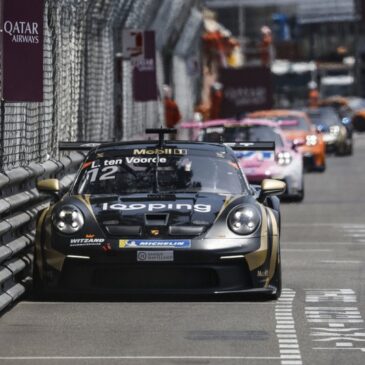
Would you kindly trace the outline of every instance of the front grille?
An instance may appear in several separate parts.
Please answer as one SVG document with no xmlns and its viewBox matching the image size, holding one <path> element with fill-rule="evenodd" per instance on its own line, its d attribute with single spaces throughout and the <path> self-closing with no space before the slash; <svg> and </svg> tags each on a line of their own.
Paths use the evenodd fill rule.
<svg viewBox="0 0 365 365">
<path fill-rule="evenodd" d="M 63 271 L 61 277 L 60 285 L 65 288 L 83 290 L 94 289 L 121 292 L 130 290 L 135 291 L 139 291 L 148 290 L 153 291 L 174 290 L 178 291 L 189 290 L 195 291 L 204 290 L 210 291 L 221 290 L 239 290 L 252 288 L 251 276 L 246 263 L 242 260 L 230 263 L 204 264 L 186 264 L 138 263 L 132 264 L 102 263 L 98 263 L 82 260 L 72 260 L 66 259 Z"/>
<path fill-rule="evenodd" d="M 95 270 L 92 281 L 95 287 L 111 289 L 119 288 L 122 289 L 184 289 L 205 289 L 218 286 L 218 279 L 214 270 L 206 268 L 195 268 L 155 267 L 145 267 L 141 268 L 135 267 L 123 267 L 125 268 Z"/>
</svg>

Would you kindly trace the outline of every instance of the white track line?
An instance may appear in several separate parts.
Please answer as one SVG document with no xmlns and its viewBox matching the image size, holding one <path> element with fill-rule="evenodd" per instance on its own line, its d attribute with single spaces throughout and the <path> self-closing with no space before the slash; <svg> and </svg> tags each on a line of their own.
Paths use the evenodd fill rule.
<svg viewBox="0 0 365 365">
<path fill-rule="evenodd" d="M 331 252 L 335 250 L 331 249 L 322 249 L 304 248 L 289 248 L 283 249 L 282 247 L 281 251 L 284 252 L 308 252 L 306 253 L 311 254 L 314 252 Z"/>
<path fill-rule="evenodd" d="M 12 356 L 5 357 L 0 357 L 0 360 L 9 360 L 7 361 L 15 360 L 211 360 L 209 359 L 216 360 L 280 360 L 280 357 L 271 357 L 249 356 Z"/>
<path fill-rule="evenodd" d="M 356 260 L 323 260 L 319 262 L 321 263 L 330 264 L 362 264 L 363 262 L 364 261 Z"/>
<path fill-rule="evenodd" d="M 281 365 L 302 365 L 302 359 L 295 328 L 295 323 L 293 315 L 293 302 L 295 298 L 295 291 L 291 289 L 283 289 L 280 299 L 277 302 L 275 309 L 276 327 L 275 331 L 278 338 L 281 363 Z"/>
</svg>

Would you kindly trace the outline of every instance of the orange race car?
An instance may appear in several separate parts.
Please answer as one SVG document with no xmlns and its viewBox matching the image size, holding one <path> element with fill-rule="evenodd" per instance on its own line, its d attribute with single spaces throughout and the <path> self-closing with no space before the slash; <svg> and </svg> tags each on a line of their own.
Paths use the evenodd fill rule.
<svg viewBox="0 0 365 365">
<path fill-rule="evenodd" d="M 304 165 L 307 170 L 313 170 L 323 172 L 326 167 L 326 159 L 325 152 L 326 148 L 321 134 L 317 132 L 316 128 L 306 113 L 301 111 L 285 110 L 267 110 L 265 111 L 259 111 L 246 115 L 250 118 L 261 118 L 270 119 L 279 123 L 287 139 L 293 143 L 293 147 L 303 154 Z"/>
</svg>

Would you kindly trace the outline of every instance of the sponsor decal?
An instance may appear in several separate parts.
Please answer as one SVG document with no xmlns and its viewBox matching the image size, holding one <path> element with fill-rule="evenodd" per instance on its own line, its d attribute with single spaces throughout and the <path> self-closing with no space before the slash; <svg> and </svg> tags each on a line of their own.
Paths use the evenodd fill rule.
<svg viewBox="0 0 365 365">
<path fill-rule="evenodd" d="M 14 21 L 8 20 L 4 22 L 4 32 L 12 37 L 12 42 L 19 43 L 34 43 L 39 44 L 39 22 L 18 21 Z"/>
<path fill-rule="evenodd" d="M 269 270 L 265 269 L 267 270 L 258 270 L 257 273 L 257 277 L 268 277 L 269 275 Z"/>
<path fill-rule="evenodd" d="M 119 240 L 119 248 L 141 248 L 141 247 L 145 248 L 149 247 L 150 248 L 158 247 L 159 248 L 190 248 L 191 246 L 191 240 Z"/>
<path fill-rule="evenodd" d="M 70 247 L 89 246 L 98 246 L 102 245 L 105 241 L 105 239 L 103 238 L 73 238 L 75 239 L 70 239 Z"/>
<path fill-rule="evenodd" d="M 82 166 L 82 169 L 85 169 L 91 166 L 93 162 L 94 161 L 87 161 L 89 162 L 85 162 Z"/>
<path fill-rule="evenodd" d="M 103 168 L 101 172 L 108 171 L 104 168 L 113 166 L 114 168 L 121 165 L 125 164 L 125 163 L 134 165 L 143 164 L 148 164 L 157 163 L 161 164 L 167 163 L 167 159 L 164 157 L 160 157 L 160 158 L 156 156 L 152 157 L 137 157 L 133 156 L 131 157 L 127 157 L 115 159 L 111 159 L 100 161 L 90 161 L 86 162 L 82 165 L 82 169 L 90 168 L 93 169 L 98 169 Z M 112 170 L 116 172 L 118 170 Z"/>
<path fill-rule="evenodd" d="M 108 166 L 121 165 L 123 164 L 123 160 L 121 158 L 119 159 L 104 160 L 104 162 L 103 160 L 104 166 Z"/>
<path fill-rule="evenodd" d="M 44 0 L 4 0 L 0 2 L 0 36 L 1 62 L 0 66 L 1 82 L 0 95 L 3 100 L 10 102 L 43 102 L 43 30 Z"/>
<path fill-rule="evenodd" d="M 206 128 L 206 134 L 212 133 L 216 133 L 223 134 L 224 130 L 224 127 L 210 127 Z"/>
<path fill-rule="evenodd" d="M 104 252 L 108 252 L 112 250 L 112 247 L 110 243 L 104 243 L 101 247 Z"/>
<path fill-rule="evenodd" d="M 211 212 L 211 205 L 203 204 L 196 204 L 194 205 L 186 203 L 125 203 L 114 203 L 116 204 L 102 203 L 102 211 L 110 210 L 131 211 L 146 210 L 150 212 L 169 209 L 170 210 L 192 211 L 203 213 L 207 213 Z"/>
<path fill-rule="evenodd" d="M 152 234 L 150 235 L 157 236 L 158 236 L 160 232 L 159 229 L 151 229 L 150 233 Z"/>
<path fill-rule="evenodd" d="M 174 259 L 174 252 L 172 251 L 138 251 L 137 254 L 137 261 L 141 262 L 146 261 L 173 261 Z"/>
<path fill-rule="evenodd" d="M 172 148 L 163 148 L 161 149 L 134 149 L 133 154 L 136 155 L 161 155 L 159 154 L 166 155 L 187 155 L 187 151 L 186 149 Z"/>
<path fill-rule="evenodd" d="M 239 151 L 235 152 L 237 159 L 251 160 L 255 160 L 254 159 L 262 161 L 263 160 L 274 160 L 274 153 L 270 151 L 264 151 L 260 152 L 252 151 Z"/>
<path fill-rule="evenodd" d="M 164 157 L 159 158 L 155 157 L 126 157 L 126 160 L 127 164 L 142 164 L 161 163 L 166 163 L 167 161 L 168 160 Z"/>
</svg>

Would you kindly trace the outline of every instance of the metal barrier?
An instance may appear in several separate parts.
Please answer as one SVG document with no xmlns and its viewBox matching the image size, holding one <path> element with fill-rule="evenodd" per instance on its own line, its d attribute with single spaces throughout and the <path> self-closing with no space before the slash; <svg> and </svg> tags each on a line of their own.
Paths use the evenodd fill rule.
<svg viewBox="0 0 365 365">
<path fill-rule="evenodd" d="M 59 178 L 63 187 L 69 187 L 74 179 L 75 174 L 84 157 L 83 153 L 73 152 L 69 155 L 62 157 L 59 161 L 49 160 L 42 164 L 34 163 L 25 168 L 17 168 L 4 173 L 0 173 L 0 312 L 9 305 L 15 301 L 24 293 L 31 283 L 31 273 L 33 258 L 32 248 L 35 236 L 35 220 L 38 213 L 49 204 L 51 197 L 38 191 L 36 187 L 37 180 L 48 178 Z"/>
</svg>

